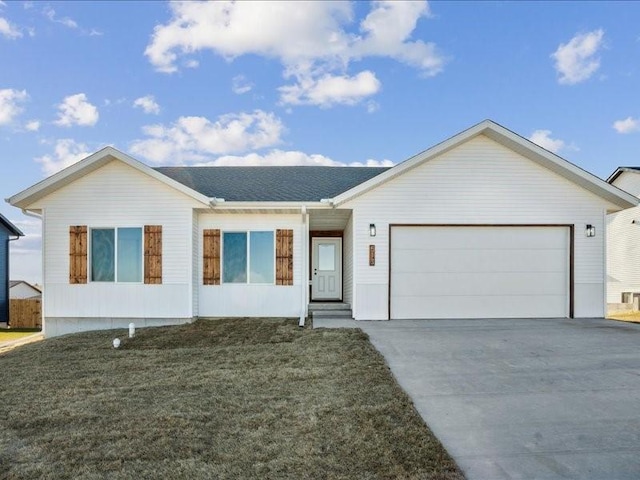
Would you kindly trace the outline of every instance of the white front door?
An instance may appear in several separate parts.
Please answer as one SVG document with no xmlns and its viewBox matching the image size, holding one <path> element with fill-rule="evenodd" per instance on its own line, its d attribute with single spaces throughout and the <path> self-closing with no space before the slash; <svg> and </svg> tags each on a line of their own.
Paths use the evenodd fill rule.
<svg viewBox="0 0 640 480">
<path fill-rule="evenodd" d="M 312 240 L 312 300 L 342 300 L 342 238 L 320 238 L 314 237 Z"/>
</svg>

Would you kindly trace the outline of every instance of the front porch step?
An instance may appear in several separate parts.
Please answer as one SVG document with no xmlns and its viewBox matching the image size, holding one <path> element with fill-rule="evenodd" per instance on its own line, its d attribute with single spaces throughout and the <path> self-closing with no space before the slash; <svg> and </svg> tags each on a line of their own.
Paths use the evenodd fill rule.
<svg viewBox="0 0 640 480">
<path fill-rule="evenodd" d="M 318 310 L 310 312 L 313 318 L 352 318 L 352 310 Z"/>
<path fill-rule="evenodd" d="M 314 302 L 309 304 L 308 308 L 310 312 L 322 311 L 329 310 L 351 310 L 350 304 L 341 302 Z"/>
</svg>

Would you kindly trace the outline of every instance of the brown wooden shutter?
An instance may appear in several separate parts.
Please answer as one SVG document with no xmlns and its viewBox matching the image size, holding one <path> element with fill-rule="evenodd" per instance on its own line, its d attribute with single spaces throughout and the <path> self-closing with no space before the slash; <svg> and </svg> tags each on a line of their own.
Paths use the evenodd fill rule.
<svg viewBox="0 0 640 480">
<path fill-rule="evenodd" d="M 70 257 L 69 276 L 69 284 L 87 284 L 87 226 L 69 226 L 70 238 L 69 253 Z"/>
<path fill-rule="evenodd" d="M 276 232 L 276 285 L 293 285 L 293 230 L 278 229 Z"/>
<path fill-rule="evenodd" d="M 205 229 L 203 232 L 203 285 L 220 285 L 220 229 Z"/>
<path fill-rule="evenodd" d="M 162 284 L 162 226 L 144 225 L 144 284 Z"/>
</svg>

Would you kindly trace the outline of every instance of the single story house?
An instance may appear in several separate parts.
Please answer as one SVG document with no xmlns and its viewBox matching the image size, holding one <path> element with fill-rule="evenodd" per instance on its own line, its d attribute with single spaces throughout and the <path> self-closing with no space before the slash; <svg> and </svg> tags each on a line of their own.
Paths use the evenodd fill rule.
<svg viewBox="0 0 640 480">
<path fill-rule="evenodd" d="M 341 167 L 150 167 L 109 146 L 6 200 L 10 204 L 43 218 L 44 333 L 49 336 L 89 329 L 181 323 L 200 317 L 297 317 L 303 323 L 311 302 L 343 301 L 351 306 L 355 320 L 514 317 L 602 317 L 605 311 L 605 215 L 638 205 L 638 199 L 488 119 L 391 168 Z"/>
<path fill-rule="evenodd" d="M 31 284 L 23 280 L 10 280 L 9 285 L 9 299 L 19 299 L 40 298 L 42 293 L 39 287 Z"/>
<path fill-rule="evenodd" d="M 4 216 L 0 213 L 0 323 L 9 323 L 9 247 L 10 241 L 18 238 L 24 234 Z"/>
<path fill-rule="evenodd" d="M 607 220 L 607 303 L 612 304 L 618 304 L 622 303 L 633 304 L 633 295 L 640 296 L 640 207 L 634 207 L 608 215 Z M 636 197 L 640 197 L 640 167 L 620 167 L 607 178 L 607 182 L 627 192 Z"/>
</svg>

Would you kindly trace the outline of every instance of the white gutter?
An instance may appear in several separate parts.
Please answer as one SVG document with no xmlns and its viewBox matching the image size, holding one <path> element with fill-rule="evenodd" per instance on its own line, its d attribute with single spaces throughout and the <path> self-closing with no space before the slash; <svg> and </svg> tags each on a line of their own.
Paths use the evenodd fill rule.
<svg viewBox="0 0 640 480">
<path fill-rule="evenodd" d="M 305 204 L 301 208 L 302 221 L 301 228 L 301 243 L 302 259 L 301 263 L 302 267 L 301 290 L 301 310 L 298 327 L 304 327 L 307 311 L 307 299 L 308 281 L 306 281 L 308 268 L 307 264 L 308 258 L 307 223 L 307 210 Z"/>
<path fill-rule="evenodd" d="M 262 209 L 285 210 L 294 210 L 301 211 L 302 208 L 326 209 L 333 207 L 325 202 L 283 202 L 271 201 L 267 202 L 261 201 L 226 201 L 223 199 L 210 198 L 210 205 L 220 208 L 229 209 Z"/>
</svg>

